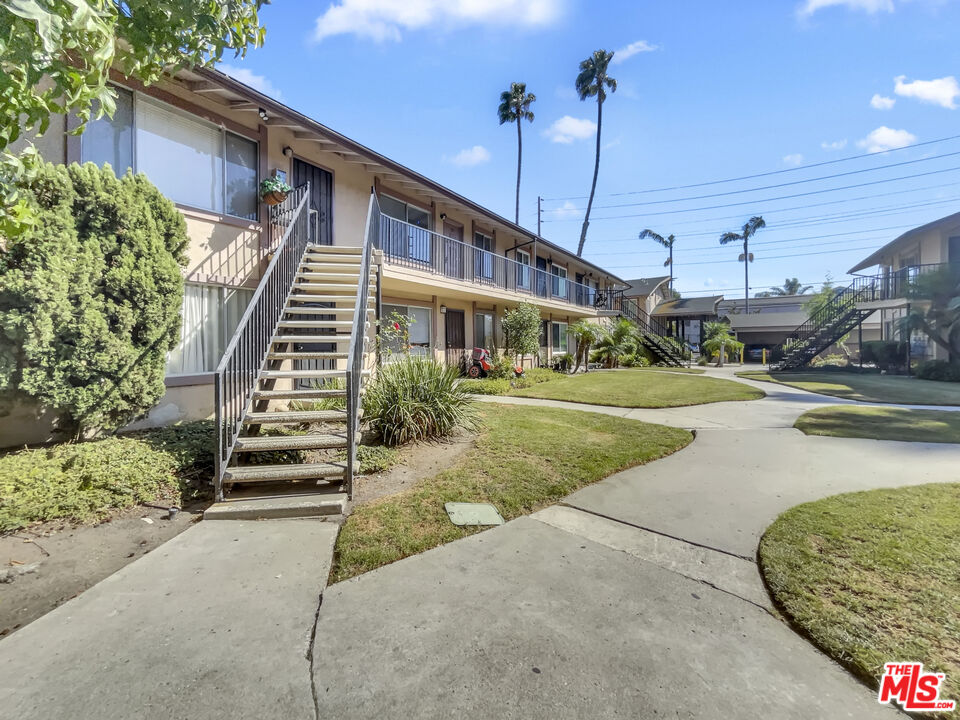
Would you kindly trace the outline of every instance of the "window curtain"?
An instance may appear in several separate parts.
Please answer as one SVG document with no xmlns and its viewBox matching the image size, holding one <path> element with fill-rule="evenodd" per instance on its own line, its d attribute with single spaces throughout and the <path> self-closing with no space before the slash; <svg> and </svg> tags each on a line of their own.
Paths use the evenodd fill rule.
<svg viewBox="0 0 960 720">
<path fill-rule="evenodd" d="M 184 289 L 184 295 L 180 341 L 168 356 L 167 373 L 171 375 L 204 373 L 214 370 L 218 361 L 222 335 L 220 304 L 221 287 L 216 286 L 188 285 Z"/>
</svg>

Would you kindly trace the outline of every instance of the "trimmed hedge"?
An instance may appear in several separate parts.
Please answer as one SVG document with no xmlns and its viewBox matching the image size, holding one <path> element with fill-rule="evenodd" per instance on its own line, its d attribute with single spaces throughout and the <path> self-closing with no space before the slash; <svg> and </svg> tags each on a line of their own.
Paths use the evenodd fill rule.
<svg viewBox="0 0 960 720">
<path fill-rule="evenodd" d="M 944 360 L 932 360 L 921 363 L 916 370 L 916 377 L 921 379 L 930 380 L 952 382 L 960 382 L 960 363 L 954 363 Z"/>
</svg>

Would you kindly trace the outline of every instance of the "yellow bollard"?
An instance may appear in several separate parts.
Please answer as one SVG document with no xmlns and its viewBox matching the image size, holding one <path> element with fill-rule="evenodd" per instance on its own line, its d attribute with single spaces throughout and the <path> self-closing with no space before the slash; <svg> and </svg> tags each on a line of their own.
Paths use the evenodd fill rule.
<svg viewBox="0 0 960 720">
<path fill-rule="evenodd" d="M 762 364 L 766 365 L 767 364 L 766 355 L 766 348 L 762 348 Z"/>
<path fill-rule="evenodd" d="M 744 348 L 742 347 L 740 353 L 739 363 L 742 365 L 744 361 Z"/>
</svg>

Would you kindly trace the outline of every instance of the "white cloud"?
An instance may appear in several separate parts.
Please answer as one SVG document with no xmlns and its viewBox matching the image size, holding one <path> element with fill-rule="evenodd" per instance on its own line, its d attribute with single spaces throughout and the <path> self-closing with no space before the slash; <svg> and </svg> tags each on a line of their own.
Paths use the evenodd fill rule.
<svg viewBox="0 0 960 720">
<path fill-rule="evenodd" d="M 960 85 L 954 76 L 948 76 L 928 81 L 918 80 L 907 82 L 905 76 L 895 77 L 895 87 L 894 91 L 897 95 L 914 98 L 924 102 L 936 104 L 949 109 L 957 109 L 956 101 L 960 95 Z"/>
<path fill-rule="evenodd" d="M 636 54 L 647 52 L 652 52 L 657 50 L 658 46 L 651 44 L 644 40 L 640 40 L 629 44 L 623 48 L 616 50 L 611 64 L 620 64 Z"/>
<path fill-rule="evenodd" d="M 821 148 L 825 150 L 836 151 L 841 150 L 846 147 L 847 143 L 847 139 L 841 139 L 841 140 L 829 142 L 825 141 L 821 143 Z"/>
<path fill-rule="evenodd" d="M 916 136 L 905 130 L 892 129 L 885 126 L 881 126 L 871 132 L 863 139 L 856 144 L 870 153 L 882 152 L 888 150 L 900 148 L 914 144 L 917 140 Z"/>
<path fill-rule="evenodd" d="M 563 0 L 337 0 L 315 21 L 314 40 L 319 41 L 336 35 L 349 34 L 379 42 L 388 40 L 399 41 L 403 31 L 413 31 L 432 27 L 444 29 L 480 25 L 508 26 L 515 28 L 534 28 L 549 25 L 562 14 Z"/>
<path fill-rule="evenodd" d="M 821 9 L 837 6 L 841 6 L 851 10 L 858 10 L 873 14 L 881 12 L 885 12 L 889 13 L 894 11 L 894 5 L 893 0 L 806 0 L 799 9 L 800 16 L 809 16 Z"/>
<path fill-rule="evenodd" d="M 259 75 L 246 68 L 238 67 L 227 64 L 220 64 L 216 66 L 218 70 L 251 87 L 273 98 L 278 100 L 282 98 L 282 92 L 277 88 L 263 75 Z"/>
<path fill-rule="evenodd" d="M 472 147 L 463 149 L 447 160 L 458 167 L 473 167 L 488 162 L 491 156 L 488 150 L 479 144 Z"/>
<path fill-rule="evenodd" d="M 798 166 L 802 164 L 804 160 L 803 154 L 798 153 L 793 154 L 789 154 L 783 157 L 783 162 L 789 165 Z"/>
<path fill-rule="evenodd" d="M 878 110 L 889 110 L 893 108 L 896 101 L 895 99 L 878 94 L 874 94 L 871 99 L 870 102 L 871 107 Z"/>
<path fill-rule="evenodd" d="M 564 115 L 543 131 L 543 135 L 556 143 L 569 144 L 577 140 L 587 139 L 594 136 L 598 126 L 592 120 L 576 118 Z"/>
<path fill-rule="evenodd" d="M 579 215 L 581 211 L 577 207 L 575 204 L 568 200 L 563 202 L 562 206 L 549 212 L 559 219 L 563 218 L 567 218 Z"/>
</svg>

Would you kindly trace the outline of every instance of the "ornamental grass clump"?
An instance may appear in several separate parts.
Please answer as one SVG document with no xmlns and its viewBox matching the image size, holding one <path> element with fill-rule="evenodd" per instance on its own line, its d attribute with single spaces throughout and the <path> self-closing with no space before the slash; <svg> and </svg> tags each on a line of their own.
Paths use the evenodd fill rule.
<svg viewBox="0 0 960 720">
<path fill-rule="evenodd" d="M 373 431 L 380 437 L 385 445 L 394 446 L 413 441 L 444 437 L 461 428 L 474 428 L 478 421 L 470 394 L 459 382 L 459 370 L 426 358 L 405 356 L 382 367 L 374 380 L 366 390 L 363 401 L 365 418 Z"/>
</svg>

